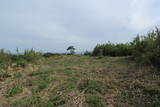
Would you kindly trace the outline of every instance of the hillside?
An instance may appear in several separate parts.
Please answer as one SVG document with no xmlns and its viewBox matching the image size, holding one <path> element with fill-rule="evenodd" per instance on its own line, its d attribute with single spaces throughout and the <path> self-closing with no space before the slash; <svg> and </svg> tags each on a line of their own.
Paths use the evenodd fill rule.
<svg viewBox="0 0 160 107">
<path fill-rule="evenodd" d="M 46 58 L 42 58 L 39 62 L 34 64 L 30 64 L 24 67 L 9 67 L 5 69 L 1 70 L 0 79 L 0 105 L 3 107 L 160 107 L 160 76 L 157 71 L 152 68 L 148 67 L 138 66 L 133 62 L 126 57 L 95 57 L 87 56 L 65 55 L 56 55 Z"/>
</svg>

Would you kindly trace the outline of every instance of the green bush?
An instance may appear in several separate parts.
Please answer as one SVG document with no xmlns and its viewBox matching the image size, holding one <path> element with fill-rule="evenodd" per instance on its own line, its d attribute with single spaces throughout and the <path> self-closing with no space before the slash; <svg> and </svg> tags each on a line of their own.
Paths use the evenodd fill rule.
<svg viewBox="0 0 160 107">
<path fill-rule="evenodd" d="M 11 68 L 14 63 L 14 67 L 24 67 L 29 63 L 34 63 L 38 61 L 42 56 L 42 54 L 33 50 L 34 49 L 29 50 L 25 50 L 24 53 L 20 54 L 18 52 L 15 54 L 8 52 L 10 51 L 4 51 L 6 50 L 2 49 L 0 51 L 0 69 L 3 69 L 9 67 L 7 66 L 11 66 Z"/>
<path fill-rule="evenodd" d="M 132 56 L 136 62 L 137 61 L 140 64 L 149 64 L 153 66 L 159 67 L 160 63 L 160 31 L 157 27 L 156 30 L 154 30 L 151 32 L 145 35 L 141 36 L 137 35 L 132 42 L 124 44 L 121 43 L 117 44 L 111 43 L 109 42 L 105 44 L 99 45 L 96 46 L 93 51 L 92 55 L 95 56 Z"/>
<path fill-rule="evenodd" d="M 108 42 L 108 43 L 100 45 L 98 45 L 94 48 L 93 52 L 93 56 L 128 56 L 132 54 L 132 45 L 129 43 L 124 44 L 120 43 L 119 44 L 115 44 Z"/>
<path fill-rule="evenodd" d="M 159 65 L 160 65 L 160 32 L 158 28 L 155 30 L 154 30 L 146 35 L 147 36 L 139 36 L 139 35 L 134 39 L 132 43 L 133 47 L 133 59 L 134 57 L 137 62 L 141 62 L 143 64 Z"/>
</svg>

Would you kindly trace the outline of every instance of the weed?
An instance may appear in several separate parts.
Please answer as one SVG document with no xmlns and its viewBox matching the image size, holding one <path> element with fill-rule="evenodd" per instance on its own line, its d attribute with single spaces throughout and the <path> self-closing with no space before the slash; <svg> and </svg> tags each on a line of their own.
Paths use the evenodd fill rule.
<svg viewBox="0 0 160 107">
<path fill-rule="evenodd" d="M 76 83 L 73 81 L 67 81 L 61 84 L 56 87 L 56 90 L 67 92 L 71 92 L 76 89 Z"/>
<path fill-rule="evenodd" d="M 40 97 L 36 95 L 32 95 L 31 97 L 26 99 L 26 103 L 24 107 L 40 107 L 41 102 L 43 101 Z"/>
<path fill-rule="evenodd" d="M 7 72 L 4 72 L 0 71 L 0 78 L 7 78 L 12 76 Z"/>
<path fill-rule="evenodd" d="M 30 73 L 29 76 L 35 76 L 39 75 L 48 74 L 54 71 L 50 70 L 43 70 L 41 71 L 35 71 Z"/>
<path fill-rule="evenodd" d="M 50 97 L 47 103 L 46 102 L 46 107 L 57 107 L 65 104 L 66 102 L 66 100 L 60 96 L 58 95 L 54 95 L 56 96 L 50 96 Z"/>
<path fill-rule="evenodd" d="M 88 97 L 86 101 L 86 102 L 89 106 L 90 107 L 104 107 L 104 105 L 103 105 L 101 97 L 93 95 L 92 95 Z"/>
<path fill-rule="evenodd" d="M 20 99 L 15 100 L 13 103 L 12 103 L 8 106 L 10 107 L 20 107 L 20 106 L 22 102 Z"/>
<path fill-rule="evenodd" d="M 160 95 L 160 91 L 155 89 L 144 89 L 143 92 L 143 94 L 153 96 Z"/>
<path fill-rule="evenodd" d="M 102 94 L 103 94 L 107 91 L 107 87 L 102 83 L 104 82 L 93 80 L 85 80 L 81 82 L 78 87 L 79 89 L 80 90 L 86 92 L 84 93 L 89 93 L 93 94 L 98 92 Z"/>
<path fill-rule="evenodd" d="M 7 89 L 5 93 L 6 98 L 7 97 L 11 97 L 17 95 L 17 94 L 22 92 L 22 88 L 19 86 L 14 84 L 12 87 Z"/>
<path fill-rule="evenodd" d="M 18 72 L 14 74 L 14 78 L 18 78 L 22 77 L 22 74 L 19 72 Z"/>
</svg>

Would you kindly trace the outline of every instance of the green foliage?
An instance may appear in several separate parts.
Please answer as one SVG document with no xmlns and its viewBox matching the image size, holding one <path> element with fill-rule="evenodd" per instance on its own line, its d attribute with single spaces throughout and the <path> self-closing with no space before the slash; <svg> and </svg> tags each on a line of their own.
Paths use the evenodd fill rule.
<svg viewBox="0 0 160 107">
<path fill-rule="evenodd" d="M 25 60 L 29 62 L 33 62 L 39 59 L 41 55 L 41 54 L 37 52 L 32 49 L 30 50 L 25 50 L 24 55 L 23 55 Z"/>
<path fill-rule="evenodd" d="M 148 64 L 159 65 L 160 63 L 160 32 L 158 28 L 155 30 L 154 30 L 146 35 L 147 36 L 140 36 L 138 35 L 134 40 L 132 43 L 133 47 L 133 56 L 137 62 L 144 64 Z"/>
<path fill-rule="evenodd" d="M 10 63 L 11 61 L 11 57 L 10 59 L 11 53 L 9 52 L 7 52 L 3 49 L 1 49 L 0 52 L 0 69 L 3 68 L 7 67 Z"/>
<path fill-rule="evenodd" d="M 26 105 L 23 107 L 42 107 L 40 105 L 42 100 L 39 96 L 35 95 L 30 96 L 32 97 L 26 99 Z"/>
<path fill-rule="evenodd" d="M 104 105 L 103 105 L 101 97 L 93 95 L 91 97 L 90 95 L 88 99 L 87 97 L 87 101 L 86 101 L 89 106 L 90 107 L 104 107 Z"/>
<path fill-rule="evenodd" d="M 160 66 L 160 31 L 157 27 L 156 30 L 154 30 L 146 35 L 145 36 L 141 36 L 137 35 L 131 43 L 121 44 L 123 43 L 116 44 L 108 42 L 108 43 L 100 45 L 97 45 L 94 49 L 92 54 L 94 55 L 92 56 L 130 56 L 132 55 L 135 60 L 136 61 L 140 64 L 145 64 L 156 65 L 158 67 L 159 64 Z"/>
<path fill-rule="evenodd" d="M 55 71 L 51 70 L 47 70 L 49 69 L 45 70 L 34 71 L 28 74 L 30 76 L 35 76 L 40 75 L 49 74 Z"/>
<path fill-rule="evenodd" d="M 86 93 L 94 94 L 98 92 L 99 93 L 103 94 L 108 90 L 106 89 L 110 87 L 106 87 L 101 81 L 91 80 L 85 80 L 81 82 L 78 87 L 79 89 L 80 90 L 85 92 Z"/>
<path fill-rule="evenodd" d="M 75 54 L 75 47 L 73 46 L 69 46 L 67 49 L 68 52 L 69 50 L 71 55 Z"/>
<path fill-rule="evenodd" d="M 108 43 L 100 45 L 98 45 L 94 48 L 93 52 L 93 56 L 128 56 L 132 54 L 132 47 L 130 43 L 122 44 L 123 43 L 118 44 L 114 44 L 109 42 Z"/>
<path fill-rule="evenodd" d="M 92 52 L 86 51 L 84 53 L 85 56 L 91 56 L 92 54 Z"/>
<path fill-rule="evenodd" d="M 24 67 L 29 63 L 34 63 L 38 61 L 41 57 L 42 56 L 41 53 L 39 53 L 33 50 L 34 49 L 28 50 L 24 50 L 26 51 L 22 54 L 16 53 L 18 54 L 13 54 L 8 51 L 6 51 L 3 49 L 1 49 L 0 52 L 0 69 L 4 69 L 8 67 L 8 66 L 12 66 L 13 63 L 14 65 L 14 67 Z"/>
<path fill-rule="evenodd" d="M 14 74 L 14 78 L 18 78 L 22 77 L 22 74 L 19 72 L 18 72 Z"/>
<path fill-rule="evenodd" d="M 0 79 L 2 79 L 7 78 L 12 76 L 10 74 L 6 72 L 0 71 Z"/>
<path fill-rule="evenodd" d="M 11 97 L 16 95 L 17 94 L 22 92 L 22 88 L 19 86 L 14 84 L 12 87 L 7 89 L 5 95 L 7 97 Z"/>
<path fill-rule="evenodd" d="M 52 97 L 51 95 L 48 101 L 45 105 L 47 107 L 57 107 L 65 104 L 66 102 L 66 100 L 60 96 L 58 95 L 55 96 L 54 94 Z"/>
<path fill-rule="evenodd" d="M 55 89 L 59 91 L 67 92 L 71 92 L 75 90 L 76 88 L 76 83 L 77 82 L 73 81 L 67 80 L 69 81 L 66 81 L 56 87 Z"/>
</svg>

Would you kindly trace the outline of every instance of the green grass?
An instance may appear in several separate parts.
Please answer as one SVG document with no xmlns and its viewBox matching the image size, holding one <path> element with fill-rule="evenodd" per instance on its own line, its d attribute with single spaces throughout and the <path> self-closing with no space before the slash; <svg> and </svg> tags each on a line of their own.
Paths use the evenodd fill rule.
<svg viewBox="0 0 160 107">
<path fill-rule="evenodd" d="M 90 106 L 88 107 L 104 107 L 104 105 L 103 105 L 101 97 L 93 95 L 89 96 L 88 96 L 86 103 Z"/>
<path fill-rule="evenodd" d="M 35 76 L 39 75 L 48 74 L 53 72 L 55 71 L 49 70 L 42 70 L 38 71 L 34 71 L 28 74 L 30 76 Z"/>
<path fill-rule="evenodd" d="M 14 74 L 14 78 L 21 78 L 22 76 L 23 75 L 19 72 L 18 72 Z"/>
<path fill-rule="evenodd" d="M 63 96 L 56 95 L 52 95 L 54 96 L 50 96 L 50 97 L 46 104 L 44 105 L 47 107 L 57 107 L 65 104 L 66 102 L 67 101 L 63 98 L 61 97 Z"/>
<path fill-rule="evenodd" d="M 94 80 L 85 80 L 81 82 L 78 87 L 79 89 L 80 90 L 85 92 L 86 93 L 94 94 L 98 92 L 98 93 L 105 94 L 105 93 L 107 90 L 107 88 L 111 88 L 106 86 L 105 86 L 103 82 Z"/>
<path fill-rule="evenodd" d="M 7 89 L 5 93 L 5 96 L 8 97 L 12 97 L 22 92 L 22 88 L 19 86 L 14 84 L 12 87 Z"/>
<path fill-rule="evenodd" d="M 71 79 L 66 79 L 68 80 L 64 80 L 61 84 L 57 86 L 54 90 L 56 90 L 64 92 L 71 92 L 77 89 L 76 88 L 77 86 L 75 85 L 77 85 L 75 80 Z"/>
<path fill-rule="evenodd" d="M 11 64 L 13 66 L 9 66 L 13 69 L 3 69 L 0 78 L 4 81 L 0 81 L 0 88 L 3 95 L 0 94 L 1 102 L 0 100 L 0 105 L 4 105 L 8 107 L 76 107 L 81 105 L 83 107 L 108 107 L 106 106 L 120 107 L 125 106 L 130 107 L 136 107 L 140 105 L 143 107 L 149 106 L 152 107 L 158 107 L 160 103 L 160 89 L 159 81 L 160 75 L 156 74 L 158 73 L 150 72 L 154 70 L 152 68 L 146 67 L 139 68 L 133 61 L 130 61 L 128 57 L 102 57 L 102 58 L 87 56 L 65 55 L 52 55 L 43 59 L 42 57 L 42 62 L 36 63 L 32 63 L 32 65 L 27 64 L 25 67 L 21 66 L 14 66 L 16 63 Z"/>
</svg>

